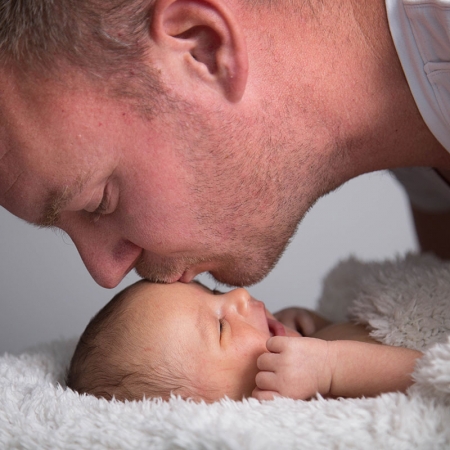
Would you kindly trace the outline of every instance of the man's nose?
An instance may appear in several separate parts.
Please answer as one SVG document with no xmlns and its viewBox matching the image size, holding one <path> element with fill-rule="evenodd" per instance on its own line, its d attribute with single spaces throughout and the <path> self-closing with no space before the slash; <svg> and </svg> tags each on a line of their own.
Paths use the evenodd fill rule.
<svg viewBox="0 0 450 450">
<path fill-rule="evenodd" d="M 134 266 L 142 251 L 142 249 L 131 242 L 114 235 L 114 233 L 97 230 L 85 230 L 77 231 L 72 230 L 69 234 L 75 245 L 87 269 L 95 281 L 104 288 L 114 288 Z"/>
<path fill-rule="evenodd" d="M 232 307 L 241 315 L 246 315 L 248 311 L 249 302 L 251 297 L 249 293 L 243 288 L 237 288 L 225 294 L 228 298 L 228 305 Z"/>
</svg>

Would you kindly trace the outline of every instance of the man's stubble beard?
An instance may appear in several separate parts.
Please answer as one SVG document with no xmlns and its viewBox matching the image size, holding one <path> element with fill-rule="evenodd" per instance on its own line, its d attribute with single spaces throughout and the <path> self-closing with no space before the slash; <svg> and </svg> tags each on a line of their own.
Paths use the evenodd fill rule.
<svg viewBox="0 0 450 450">
<path fill-rule="evenodd" d="M 203 234 L 209 242 L 200 242 L 203 251 L 198 255 L 147 261 L 144 255 L 135 267 L 138 274 L 153 281 L 164 282 L 183 273 L 185 269 L 207 263 L 211 264 L 210 274 L 219 282 L 231 286 L 249 286 L 262 280 L 276 265 L 294 234 L 301 220 L 318 198 L 330 190 L 322 173 L 326 162 L 318 160 L 312 146 L 301 146 L 289 140 L 290 132 L 278 129 L 256 139 L 239 120 L 232 122 L 232 131 L 227 126 L 220 130 L 213 129 L 208 120 L 190 110 L 185 116 L 190 125 L 179 132 L 178 142 L 193 142 L 190 147 L 180 147 L 180 158 L 184 158 L 193 176 L 191 190 L 195 207 L 191 212 L 203 229 Z M 271 124 L 260 124 L 259 130 L 271 130 Z M 207 148 L 204 143 L 205 136 L 211 141 Z"/>
</svg>

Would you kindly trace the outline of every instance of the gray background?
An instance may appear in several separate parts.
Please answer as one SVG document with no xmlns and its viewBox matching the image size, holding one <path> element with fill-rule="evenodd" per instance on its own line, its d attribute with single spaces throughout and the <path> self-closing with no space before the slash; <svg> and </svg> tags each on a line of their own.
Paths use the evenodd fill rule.
<svg viewBox="0 0 450 450">
<path fill-rule="evenodd" d="M 250 288 L 253 296 L 266 302 L 268 309 L 274 311 L 293 304 L 312 308 L 320 293 L 322 279 L 336 263 L 352 254 L 366 260 L 389 258 L 416 249 L 416 243 L 404 193 L 390 175 L 384 171 L 358 177 L 320 200 L 303 220 L 295 237 L 277 266 L 264 281 Z M 32 345 L 64 337 L 76 337 L 81 333 L 89 320 L 117 291 L 138 279 L 133 271 L 116 289 L 108 290 L 97 286 L 84 267 L 69 237 L 60 232 L 36 229 L 16 218 L 0 207 L 0 278 L 1 292 L 0 327 L 0 352 L 18 353 Z M 203 275 L 199 278 L 211 287 L 217 286 L 208 276 Z"/>
</svg>

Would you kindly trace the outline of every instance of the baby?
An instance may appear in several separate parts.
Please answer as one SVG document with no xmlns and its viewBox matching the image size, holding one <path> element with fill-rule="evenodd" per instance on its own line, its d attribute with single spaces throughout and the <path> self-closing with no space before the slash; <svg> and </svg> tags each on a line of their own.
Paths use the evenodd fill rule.
<svg viewBox="0 0 450 450">
<path fill-rule="evenodd" d="M 236 289 L 226 293 L 213 292 L 199 283 L 155 284 L 142 280 L 121 291 L 91 320 L 79 341 L 71 361 L 67 377 L 67 386 L 81 393 L 86 393 L 107 399 L 130 400 L 159 397 L 167 400 L 172 393 L 187 398 L 212 402 L 225 397 L 236 400 L 252 396 L 261 400 L 270 399 L 278 395 L 301 399 L 309 399 L 318 393 L 327 397 L 348 397 L 371 396 L 390 391 L 404 391 L 412 382 L 410 375 L 420 352 L 404 348 L 381 345 L 370 338 L 366 329 L 359 325 L 349 324 L 332 324 L 314 313 L 300 308 L 288 308 L 273 316 L 266 310 L 263 303 L 251 297 L 245 289 Z"/>
</svg>

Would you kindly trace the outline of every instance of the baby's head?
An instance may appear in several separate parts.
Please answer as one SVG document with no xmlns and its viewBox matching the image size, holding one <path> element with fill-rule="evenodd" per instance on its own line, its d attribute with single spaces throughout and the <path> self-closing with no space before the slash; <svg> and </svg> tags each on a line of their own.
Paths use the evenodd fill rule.
<svg viewBox="0 0 450 450">
<path fill-rule="evenodd" d="M 76 391 L 110 399 L 114 397 L 119 400 L 160 397 L 167 399 L 171 393 L 196 400 L 214 401 L 227 396 L 235 401 L 252 395 L 257 371 L 256 360 L 266 349 L 266 341 L 272 334 L 285 334 L 282 328 L 266 310 L 263 303 L 252 298 L 245 289 L 236 289 L 224 294 L 216 294 L 198 283 L 153 284 L 143 280 L 129 287 L 114 297 L 91 321 L 82 335 L 72 358 L 67 378 L 67 385 Z"/>
</svg>

